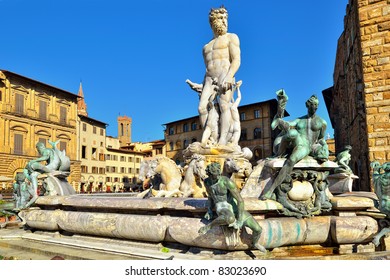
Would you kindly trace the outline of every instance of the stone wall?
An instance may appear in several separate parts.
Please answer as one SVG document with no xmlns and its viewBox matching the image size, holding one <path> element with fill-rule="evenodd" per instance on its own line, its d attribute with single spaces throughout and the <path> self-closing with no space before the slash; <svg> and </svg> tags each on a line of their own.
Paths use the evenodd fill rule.
<svg viewBox="0 0 390 280">
<path fill-rule="evenodd" d="M 335 139 L 336 153 L 340 152 L 344 146 L 349 144 L 353 147 L 350 165 L 354 172 L 360 179 L 355 182 L 354 190 L 371 190 L 371 179 L 370 162 L 377 160 L 381 162 L 390 160 L 390 125 L 389 121 L 390 105 L 390 32 L 390 11 L 389 0 L 350 0 L 347 6 L 344 21 L 344 30 L 338 41 L 334 77 L 334 84 L 332 88 L 324 91 L 324 96 L 335 133 Z"/>
<path fill-rule="evenodd" d="M 369 157 L 370 161 L 377 161 L 384 162 L 390 160 L 390 120 L 389 116 L 390 112 L 390 5 L 389 1 L 368 0 L 364 1 L 360 0 L 358 3 L 359 19 L 361 35 L 361 41 L 364 88 L 367 117 L 368 145 Z"/>
</svg>

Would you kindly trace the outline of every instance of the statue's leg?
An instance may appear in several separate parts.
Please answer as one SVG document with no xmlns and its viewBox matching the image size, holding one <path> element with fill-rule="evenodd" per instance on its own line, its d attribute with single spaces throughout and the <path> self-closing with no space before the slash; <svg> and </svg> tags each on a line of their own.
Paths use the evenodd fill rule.
<svg viewBox="0 0 390 280">
<path fill-rule="evenodd" d="M 209 230 L 216 226 L 229 225 L 234 223 L 235 221 L 235 217 L 233 212 L 232 212 L 228 209 L 224 209 L 219 211 L 218 212 L 218 217 L 215 219 L 209 224 L 200 228 L 198 232 L 198 233 L 203 234 L 207 233 Z"/>
<path fill-rule="evenodd" d="M 210 96 L 212 95 L 213 89 L 212 82 L 210 77 L 206 77 L 204 83 L 203 89 L 200 97 L 198 109 L 201 127 L 205 129 L 208 113 L 207 107 L 209 100 Z"/>
<path fill-rule="evenodd" d="M 228 90 L 220 99 L 220 108 L 221 112 L 220 119 L 220 134 L 218 143 L 221 145 L 226 145 L 227 141 L 229 140 L 227 136 L 229 131 L 230 125 L 232 121 L 232 117 L 231 110 L 230 111 L 231 104 L 229 103 L 230 99 L 226 100 L 227 95 L 231 96 L 231 90 Z"/>
<path fill-rule="evenodd" d="M 379 246 L 380 242 L 380 240 L 381 238 L 389 233 L 390 233 L 390 229 L 388 226 L 387 228 L 383 228 L 379 233 L 375 235 L 372 242 L 373 242 L 373 243 L 376 247 Z"/>
<path fill-rule="evenodd" d="M 35 171 L 33 172 L 32 172 L 30 176 L 31 180 L 32 188 L 29 189 L 30 194 L 32 197 L 25 206 L 25 208 L 27 208 L 31 206 L 37 199 L 38 197 L 37 193 L 38 187 L 38 180 L 37 178 L 40 173 Z"/>
<path fill-rule="evenodd" d="M 273 182 L 270 188 L 268 189 L 264 189 L 262 194 L 260 198 L 262 200 L 271 199 L 272 195 L 277 187 L 281 185 L 291 173 L 295 164 L 302 159 L 308 155 L 310 151 L 309 147 L 307 147 L 303 145 L 296 145 L 293 151 L 289 157 L 286 161 L 284 165 L 279 172 L 279 173 Z M 299 139 L 295 140 L 299 142 Z"/>
<path fill-rule="evenodd" d="M 252 230 L 252 247 L 253 247 L 264 253 L 267 252 L 267 251 L 263 245 L 259 244 L 259 240 L 261 236 L 262 232 L 262 229 L 258 222 L 248 213 L 249 216 L 244 223 L 243 226 L 246 226 Z"/>
<path fill-rule="evenodd" d="M 37 162 L 33 162 L 35 163 L 32 163 L 30 167 L 31 167 L 31 169 L 40 173 L 49 173 L 53 171 L 51 168 L 49 168 L 42 164 Z"/>
<path fill-rule="evenodd" d="M 289 174 L 290 174 L 293 169 L 295 162 L 294 162 L 289 159 L 287 159 L 284 165 L 273 182 L 272 184 L 269 188 L 265 188 L 262 193 L 260 199 L 262 200 L 271 199 L 272 195 L 277 187 L 281 185 Z"/>
</svg>

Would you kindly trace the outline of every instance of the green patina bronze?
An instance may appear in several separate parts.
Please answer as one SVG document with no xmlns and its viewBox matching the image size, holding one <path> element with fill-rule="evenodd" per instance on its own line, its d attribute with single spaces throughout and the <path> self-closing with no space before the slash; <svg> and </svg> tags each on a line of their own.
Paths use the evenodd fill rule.
<svg viewBox="0 0 390 280">
<path fill-rule="evenodd" d="M 221 167 L 219 163 L 212 163 L 207 166 L 206 172 L 209 177 L 204 180 L 208 197 L 208 210 L 205 216 L 205 220 L 212 220 L 210 223 L 200 228 L 198 233 L 202 234 L 206 233 L 215 226 L 225 226 L 239 230 L 245 226 L 251 229 L 253 233 L 252 236 L 252 246 L 263 252 L 267 252 L 262 245 L 258 244 L 262 231 L 262 229 L 258 223 L 249 212 L 244 209 L 244 202 L 235 183 L 227 177 L 221 175 Z M 216 211 L 217 217 L 213 220 L 213 210 L 214 206 Z"/>
<path fill-rule="evenodd" d="M 373 169 L 373 175 L 374 189 L 379 201 L 379 206 L 378 204 L 379 209 L 382 213 L 386 214 L 386 218 L 379 223 L 382 227 L 381 231 L 373 237 L 373 242 L 375 246 L 379 246 L 381 238 L 386 235 L 390 234 L 390 225 L 389 221 L 390 217 L 390 162 L 385 163 L 381 165 L 379 162 L 372 162 L 371 166 Z"/>
</svg>

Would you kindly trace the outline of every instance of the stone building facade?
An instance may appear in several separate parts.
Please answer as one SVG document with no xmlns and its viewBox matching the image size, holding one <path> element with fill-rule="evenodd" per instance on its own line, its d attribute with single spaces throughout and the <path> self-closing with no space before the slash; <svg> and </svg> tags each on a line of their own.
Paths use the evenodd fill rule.
<svg viewBox="0 0 390 280">
<path fill-rule="evenodd" d="M 79 137 L 78 135 L 79 143 L 79 158 L 81 162 L 81 173 L 80 188 L 78 191 L 82 192 L 95 191 L 103 191 L 103 187 L 106 180 L 105 172 L 106 168 L 105 158 L 106 146 L 106 128 L 107 124 L 91 118 L 87 116 L 79 115 Z"/>
<path fill-rule="evenodd" d="M 370 162 L 375 161 L 385 162 L 390 160 L 390 120 L 389 116 L 390 110 L 390 6 L 388 0 L 349 0 L 346 10 L 346 15 L 344 19 L 344 30 L 338 41 L 334 75 L 334 83 L 332 87 L 324 90 L 323 94 L 334 130 L 336 153 L 340 152 L 345 145 L 351 145 L 353 149 L 351 153 L 352 158 L 350 164 L 354 172 L 361 179 L 355 181 L 354 190 L 370 191 L 371 179 Z"/>
<path fill-rule="evenodd" d="M 0 70 L 0 133 L 3 135 L 0 138 L 0 174 L 12 178 L 25 167 L 29 160 L 39 157 L 36 147 L 36 142 L 42 142 L 48 147 L 50 147 L 49 140 L 53 141 L 58 140 L 60 141 L 57 147 L 61 150 L 66 150 L 66 154 L 71 158 L 71 173 L 68 179 L 71 184 L 80 181 L 80 163 L 77 159 L 77 136 L 76 132 L 77 112 L 77 95 L 66 91 L 20 75 L 6 70 Z M 10 182 L 8 188 L 13 187 Z"/>
<path fill-rule="evenodd" d="M 77 185 L 76 190 L 78 192 L 102 192 L 106 181 L 105 171 L 106 169 L 105 157 L 106 147 L 106 130 L 107 124 L 101 121 L 92 118 L 88 116 L 87 108 L 81 82 L 80 84 L 78 95 L 79 97 L 77 106 L 78 110 L 78 126 L 77 130 L 78 148 L 78 158 L 81 162 L 81 176 L 80 181 Z"/>
<path fill-rule="evenodd" d="M 125 149 L 121 148 L 119 139 L 112 137 L 106 137 L 106 153 L 105 157 L 106 169 L 105 175 L 106 177 L 106 182 L 103 191 L 107 191 L 116 192 L 133 188 L 138 184 L 141 184 L 138 180 L 138 176 L 140 167 L 140 164 L 144 157 L 144 153 Z"/>
<path fill-rule="evenodd" d="M 272 155 L 272 148 L 273 142 L 277 135 L 277 131 L 271 131 L 271 123 L 277 111 L 277 102 L 275 98 L 267 101 L 240 106 L 238 108 L 240 116 L 241 130 L 241 135 L 239 143 L 241 147 L 249 147 L 253 153 L 252 164 L 255 164 L 258 160 Z M 199 117 L 195 116 L 193 117 L 184 119 L 164 124 L 165 128 L 166 155 L 178 164 L 183 162 L 183 151 L 190 144 L 194 142 L 200 142 L 202 137 L 203 130 L 200 126 Z M 287 112 L 284 116 L 289 116 Z"/>
</svg>

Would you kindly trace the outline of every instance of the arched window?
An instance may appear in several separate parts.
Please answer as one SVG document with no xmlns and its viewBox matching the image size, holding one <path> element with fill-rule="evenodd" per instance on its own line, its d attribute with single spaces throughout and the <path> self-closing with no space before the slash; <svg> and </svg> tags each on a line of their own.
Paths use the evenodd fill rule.
<svg viewBox="0 0 390 280">
<path fill-rule="evenodd" d="M 254 137 L 252 138 L 257 139 L 261 139 L 261 128 L 255 128 L 254 131 L 254 135 L 253 133 Z"/>
</svg>

